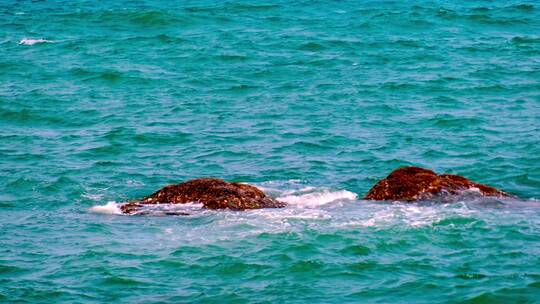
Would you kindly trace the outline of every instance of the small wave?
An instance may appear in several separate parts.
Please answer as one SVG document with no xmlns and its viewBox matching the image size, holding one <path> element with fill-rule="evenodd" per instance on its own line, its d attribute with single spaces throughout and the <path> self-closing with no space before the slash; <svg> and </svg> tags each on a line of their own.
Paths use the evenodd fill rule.
<svg viewBox="0 0 540 304">
<path fill-rule="evenodd" d="M 166 12 L 162 11 L 145 11 L 141 12 L 129 12 L 127 16 L 130 21 L 136 24 L 147 26 L 164 26 L 168 25 L 175 20 L 174 16 Z"/>
<path fill-rule="evenodd" d="M 292 205 L 302 206 L 309 207 L 315 207 L 339 200 L 354 200 L 358 197 L 356 194 L 346 190 L 334 191 L 324 190 L 321 192 L 310 193 L 298 195 L 289 195 L 278 197 L 277 199 L 285 202 Z"/>
<path fill-rule="evenodd" d="M 42 43 L 54 43 L 54 41 L 43 39 L 30 39 L 24 38 L 18 43 L 21 45 L 32 45 Z"/>
<path fill-rule="evenodd" d="M 122 214 L 122 213 L 119 207 L 119 206 L 120 205 L 113 201 L 106 203 L 106 205 L 102 205 L 94 206 L 89 209 L 89 211 L 97 213 L 106 214 Z"/>
<path fill-rule="evenodd" d="M 185 204 L 160 204 L 144 205 L 136 212 L 132 215 L 147 215 L 156 216 L 175 215 L 179 215 L 183 216 L 195 214 L 200 214 L 205 210 L 202 203 L 189 203 Z M 212 210 L 206 210 L 211 211 Z"/>
<path fill-rule="evenodd" d="M 136 212 L 131 215 L 147 215 L 154 216 L 177 215 L 183 215 L 200 214 L 203 210 L 203 204 L 197 203 L 190 203 L 186 204 L 152 204 L 144 205 Z M 88 211 L 98 213 L 105 214 L 112 214 L 119 215 L 123 214 L 120 207 L 123 204 L 112 201 L 104 205 L 93 206 Z"/>
<path fill-rule="evenodd" d="M 519 4 L 517 5 L 513 5 L 509 7 L 515 9 L 517 10 L 526 11 L 533 11 L 535 9 L 534 5 L 528 4 Z"/>
<path fill-rule="evenodd" d="M 458 217 L 469 217 L 474 211 L 470 210 L 464 202 L 460 202 L 455 204 L 415 204 L 399 202 L 385 203 L 365 201 L 363 207 L 364 209 L 362 213 L 353 212 L 353 216 L 345 219 L 336 225 L 342 227 L 376 227 L 380 228 L 387 227 L 394 227 L 398 226 L 402 227 L 415 228 L 429 226 L 451 216 Z"/>
<path fill-rule="evenodd" d="M 318 188 L 311 186 L 307 186 L 302 188 L 293 190 L 284 190 L 281 196 L 289 196 L 295 194 L 297 195 L 301 193 L 306 193 L 315 191 Z"/>
<path fill-rule="evenodd" d="M 98 201 L 103 198 L 103 194 L 94 194 L 84 193 L 86 194 L 82 194 L 82 197 L 89 199 L 89 200 Z"/>
<path fill-rule="evenodd" d="M 540 38 L 535 36 L 516 36 L 511 39 L 511 41 L 512 43 L 520 45 L 523 44 L 536 44 L 540 42 Z"/>
<path fill-rule="evenodd" d="M 315 42 L 307 42 L 309 43 L 305 43 L 300 46 L 299 49 L 305 51 L 320 51 L 325 49 L 325 46 L 322 44 Z"/>
</svg>

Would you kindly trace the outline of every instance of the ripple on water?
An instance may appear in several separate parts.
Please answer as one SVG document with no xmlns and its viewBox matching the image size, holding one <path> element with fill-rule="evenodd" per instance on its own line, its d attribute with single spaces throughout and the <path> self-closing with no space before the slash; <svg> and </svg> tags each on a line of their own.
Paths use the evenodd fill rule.
<svg viewBox="0 0 540 304">
<path fill-rule="evenodd" d="M 143 2 L 67 1 L 53 7 L 46 1 L 0 1 L 0 181 L 0 302 L 200 302 L 329 303 L 538 302 L 540 279 L 540 217 L 539 198 L 538 75 L 539 67 L 538 3 L 528 0 L 511 3 L 478 1 L 426 2 L 366 1 L 362 2 L 252 3 L 198 1 L 193 3 L 147 0 Z M 201 176 L 213 176 L 252 183 L 290 204 L 288 208 L 242 212 L 205 210 L 199 205 L 149 207 L 142 216 L 117 215 L 119 203 L 144 196 L 165 185 Z M 406 165 L 424 166 L 497 186 L 524 199 L 482 199 L 466 194 L 446 200 L 414 203 L 364 201 L 359 198 L 377 181 L 397 167 Z M 189 216 L 162 216 L 172 210 Z"/>
</svg>

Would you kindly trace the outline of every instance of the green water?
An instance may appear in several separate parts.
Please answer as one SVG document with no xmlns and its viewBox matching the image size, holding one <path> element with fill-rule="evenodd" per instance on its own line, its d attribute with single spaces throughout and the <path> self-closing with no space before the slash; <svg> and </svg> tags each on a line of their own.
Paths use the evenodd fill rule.
<svg viewBox="0 0 540 304">
<path fill-rule="evenodd" d="M 540 303 L 540 153 L 540 4 L 534 1 L 304 1 L 244 2 L 182 1 L 6 1 L 0 2 L 0 303 L 84 303 L 91 302 L 160 303 Z M 190 210 L 191 216 L 123 216 L 115 214 L 117 203 L 147 195 L 165 185 L 203 176 L 252 183 L 290 204 L 288 208 L 242 212 L 202 210 L 197 204 L 178 207 Z M 417 204 L 368 202 L 360 199 L 371 186 L 394 169 L 404 165 L 416 165 L 459 175 L 512 192 L 522 199 L 482 199 L 464 195 L 451 204 L 424 202 Z"/>
</svg>

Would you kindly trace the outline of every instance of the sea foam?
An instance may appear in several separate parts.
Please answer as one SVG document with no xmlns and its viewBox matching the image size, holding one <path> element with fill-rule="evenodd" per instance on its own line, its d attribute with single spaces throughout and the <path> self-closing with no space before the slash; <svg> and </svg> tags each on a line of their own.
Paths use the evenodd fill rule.
<svg viewBox="0 0 540 304">
<path fill-rule="evenodd" d="M 43 39 L 30 39 L 24 38 L 18 43 L 21 45 L 32 45 L 40 43 L 52 43 L 54 42 L 49 40 Z"/>
<path fill-rule="evenodd" d="M 106 205 L 102 205 L 94 206 L 89 209 L 92 212 L 106 214 L 122 214 L 118 204 L 113 201 L 109 201 Z"/>
<path fill-rule="evenodd" d="M 320 192 L 315 192 L 297 195 L 289 195 L 283 196 L 276 198 L 279 200 L 287 203 L 293 205 L 308 207 L 315 207 L 327 204 L 335 201 L 342 200 L 354 200 L 358 197 L 355 193 L 345 190 L 331 191 L 326 189 Z"/>
<path fill-rule="evenodd" d="M 131 215 L 148 215 L 152 216 L 175 215 L 187 215 L 200 213 L 203 209 L 203 205 L 199 203 L 189 203 L 185 204 L 152 204 L 144 205 L 136 212 Z M 125 214 L 121 212 L 120 206 L 124 203 L 119 203 L 112 201 L 104 205 L 100 205 L 94 206 L 89 209 L 90 212 L 105 214 L 113 214 L 120 215 Z"/>
</svg>

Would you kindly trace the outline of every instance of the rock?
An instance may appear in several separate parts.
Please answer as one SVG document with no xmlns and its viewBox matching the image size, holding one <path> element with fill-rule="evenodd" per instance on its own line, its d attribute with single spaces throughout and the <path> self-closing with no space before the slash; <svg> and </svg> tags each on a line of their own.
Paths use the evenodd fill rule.
<svg viewBox="0 0 540 304">
<path fill-rule="evenodd" d="M 223 180 L 211 178 L 201 178 L 174 185 L 169 185 L 163 188 L 149 196 L 137 201 L 128 202 L 120 207 L 123 213 L 130 214 L 137 213 L 142 206 L 152 204 L 183 204 L 193 202 L 202 203 L 204 208 L 213 209 L 221 209 L 242 210 L 266 208 L 280 208 L 285 206 L 286 204 L 266 196 L 264 192 L 253 186 L 245 184 L 225 182 Z"/>
<path fill-rule="evenodd" d="M 427 169 L 416 167 L 404 167 L 393 171 L 393 172 L 370 189 L 364 199 L 375 200 L 395 200 L 412 201 L 432 198 L 434 196 L 444 194 L 457 194 L 469 189 L 477 189 L 481 195 L 503 197 L 508 196 L 508 194 L 495 188 L 482 184 L 476 183 L 458 175 L 442 174 L 438 175 L 434 172 Z"/>
</svg>

